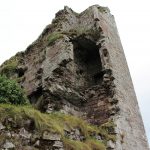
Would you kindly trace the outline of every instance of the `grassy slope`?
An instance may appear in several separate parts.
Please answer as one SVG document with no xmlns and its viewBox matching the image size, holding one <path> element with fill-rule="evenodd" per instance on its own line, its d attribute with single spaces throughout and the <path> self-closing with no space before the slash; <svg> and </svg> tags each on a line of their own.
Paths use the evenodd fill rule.
<svg viewBox="0 0 150 150">
<path fill-rule="evenodd" d="M 14 122 L 19 125 L 23 124 L 23 120 L 31 119 L 33 120 L 35 124 L 35 131 L 42 135 L 43 131 L 47 130 L 48 131 L 61 134 L 66 149 L 68 150 L 72 149 L 73 150 L 100 150 L 105 150 L 106 148 L 104 144 L 90 136 L 92 132 L 93 133 L 99 133 L 104 136 L 106 141 L 110 139 L 113 140 L 116 138 L 112 135 L 109 135 L 107 130 L 107 126 L 111 126 L 112 124 L 111 125 L 107 124 L 100 127 L 93 126 L 89 124 L 85 121 L 76 117 L 70 115 L 66 115 L 61 113 L 55 112 L 56 113 L 46 114 L 42 113 L 37 110 L 36 110 L 30 106 L 16 106 L 5 104 L 0 104 L 0 122 L 2 122 L 7 118 L 13 118 Z M 85 137 L 87 139 L 83 142 L 71 140 L 66 138 L 64 134 L 64 130 L 67 126 L 67 129 L 80 128 L 81 132 Z M 8 130 L 11 130 L 10 126 Z"/>
</svg>

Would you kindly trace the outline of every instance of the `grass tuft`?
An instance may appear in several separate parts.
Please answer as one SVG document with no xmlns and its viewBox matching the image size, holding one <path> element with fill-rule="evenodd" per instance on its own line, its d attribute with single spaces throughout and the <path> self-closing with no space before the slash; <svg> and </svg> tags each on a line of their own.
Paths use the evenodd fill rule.
<svg viewBox="0 0 150 150">
<path fill-rule="evenodd" d="M 48 37 L 48 45 L 52 45 L 56 42 L 55 41 L 61 38 L 63 38 L 63 34 L 62 34 L 58 32 L 53 32 L 55 33 L 51 33 Z"/>
<path fill-rule="evenodd" d="M 18 65 L 18 60 L 16 56 L 13 57 L 8 60 L 3 64 L 2 64 L 0 72 L 0 74 L 5 75 L 9 77 L 16 72 L 16 69 Z"/>
<path fill-rule="evenodd" d="M 88 124 L 87 122 L 81 119 L 74 116 L 63 114 L 59 112 L 56 112 L 49 114 L 42 113 L 31 106 L 30 105 L 24 106 L 17 106 L 5 104 L 0 104 L 0 122 L 2 122 L 8 118 L 12 118 L 16 125 L 23 125 L 23 121 L 29 119 L 33 120 L 34 121 L 35 127 L 34 131 L 38 133 L 40 135 L 42 135 L 44 131 L 48 131 L 52 133 L 55 133 L 60 134 L 64 143 L 65 147 L 66 150 L 106 150 L 106 148 L 104 144 L 105 142 L 105 145 L 108 140 L 112 140 L 115 141 L 115 136 L 111 134 L 109 134 L 110 130 L 114 125 L 113 122 L 109 122 L 99 127 Z M 81 141 L 73 140 L 67 138 L 64 133 L 64 129 L 67 127 L 70 131 L 75 128 L 76 128 L 80 129 L 81 133 L 85 138 L 85 141 Z M 103 144 L 102 142 L 95 139 L 96 138 L 92 136 L 92 133 L 100 134 L 103 138 Z M 11 125 L 8 126 L 9 130 L 13 128 Z"/>
<path fill-rule="evenodd" d="M 106 149 L 105 145 L 101 142 L 93 139 L 89 139 L 85 142 L 91 149 L 92 150 L 106 150 Z"/>
</svg>

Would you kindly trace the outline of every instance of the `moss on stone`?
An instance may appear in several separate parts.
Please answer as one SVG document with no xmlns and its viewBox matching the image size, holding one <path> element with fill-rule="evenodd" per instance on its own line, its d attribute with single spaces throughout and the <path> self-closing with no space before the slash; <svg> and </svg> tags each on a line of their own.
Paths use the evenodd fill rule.
<svg viewBox="0 0 150 150">
<path fill-rule="evenodd" d="M 2 64 L 0 71 L 1 76 L 2 75 L 6 75 L 5 76 L 9 77 L 13 76 L 16 71 L 16 69 L 18 65 L 18 57 L 14 56 Z"/>
<path fill-rule="evenodd" d="M 15 79 L 18 77 L 17 72 L 17 66 L 18 68 L 19 64 L 23 64 L 24 60 L 23 61 L 24 56 L 24 52 L 21 51 L 21 52 L 16 53 L 16 55 L 5 61 L 0 67 L 0 75 L 4 75 L 8 77 L 8 78 Z"/>
<path fill-rule="evenodd" d="M 84 37 L 88 36 L 87 37 L 89 36 L 96 40 L 97 39 L 98 39 L 100 35 L 100 31 L 93 29 L 87 29 L 83 27 L 84 28 L 79 27 L 79 28 L 69 30 L 69 31 L 62 32 L 62 34 L 72 37 L 77 37 L 86 36 Z"/>
<path fill-rule="evenodd" d="M 55 41 L 61 38 L 63 38 L 63 34 L 58 32 L 53 32 L 55 33 L 51 33 L 48 37 L 47 42 L 48 40 L 48 45 L 50 45 L 54 44 Z"/>
<path fill-rule="evenodd" d="M 98 8 L 101 13 L 107 13 L 107 7 L 103 7 L 99 6 Z"/>
</svg>

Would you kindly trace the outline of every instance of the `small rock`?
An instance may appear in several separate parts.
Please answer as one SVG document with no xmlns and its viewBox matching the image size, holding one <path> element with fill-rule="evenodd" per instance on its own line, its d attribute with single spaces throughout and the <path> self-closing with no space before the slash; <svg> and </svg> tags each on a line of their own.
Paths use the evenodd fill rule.
<svg viewBox="0 0 150 150">
<path fill-rule="evenodd" d="M 64 131 L 69 133 L 70 132 L 70 128 L 66 125 L 64 127 Z"/>
<path fill-rule="evenodd" d="M 89 92 L 91 96 L 93 96 L 97 93 L 93 90 L 92 90 Z"/>
<path fill-rule="evenodd" d="M 5 129 L 5 125 L 4 127 L 2 123 L 0 123 L 0 130 L 1 130 Z"/>
<path fill-rule="evenodd" d="M 50 104 L 50 102 L 47 106 L 46 112 L 48 113 L 52 113 L 54 110 L 55 105 L 54 104 Z"/>
<path fill-rule="evenodd" d="M 109 78 L 111 76 L 108 74 L 104 74 L 103 77 L 105 78 Z"/>
<path fill-rule="evenodd" d="M 62 90 L 66 91 L 66 88 L 58 84 L 56 84 L 56 88 L 59 90 L 61 90 L 64 91 Z"/>
<path fill-rule="evenodd" d="M 97 135 L 96 138 L 97 140 L 101 141 L 102 139 L 100 135 Z"/>
<path fill-rule="evenodd" d="M 34 143 L 41 137 L 40 133 L 35 133 L 33 134 L 32 135 L 30 140 L 33 144 Z"/>
<path fill-rule="evenodd" d="M 104 78 L 103 81 L 105 82 L 109 82 L 111 80 L 108 78 Z"/>
<path fill-rule="evenodd" d="M 23 146 L 23 150 L 37 150 L 37 149 L 31 146 Z"/>
<path fill-rule="evenodd" d="M 34 145 L 36 147 L 40 146 L 40 142 L 41 141 L 37 140 Z"/>
<path fill-rule="evenodd" d="M 5 134 L 7 137 L 11 138 L 12 135 L 11 134 L 8 130 Z"/>
<path fill-rule="evenodd" d="M 84 141 L 85 140 L 85 136 L 80 136 L 80 141 Z"/>
<path fill-rule="evenodd" d="M 67 88 L 67 92 L 72 93 L 72 90 L 69 88 Z"/>
<path fill-rule="evenodd" d="M 114 97 L 113 102 L 115 104 L 117 104 L 118 103 L 118 99 L 115 99 Z"/>
<path fill-rule="evenodd" d="M 76 140 L 76 138 L 74 134 L 70 134 L 69 139 L 74 140 Z"/>
<path fill-rule="evenodd" d="M 118 100 L 114 98 L 110 98 L 108 99 L 109 103 L 113 104 L 117 104 L 118 102 Z"/>
<path fill-rule="evenodd" d="M 74 135 L 74 131 L 71 131 L 70 134 L 73 135 Z"/>
<path fill-rule="evenodd" d="M 53 147 L 62 148 L 63 148 L 63 143 L 60 141 L 55 141 Z"/>
<path fill-rule="evenodd" d="M 31 119 L 29 119 L 24 122 L 24 127 L 27 129 L 34 130 L 35 128 L 35 122 Z"/>
<path fill-rule="evenodd" d="M 11 133 L 12 137 L 17 138 L 20 136 L 16 133 L 12 133 L 12 135 Z"/>
<path fill-rule="evenodd" d="M 45 140 L 58 141 L 60 141 L 61 137 L 59 134 L 55 133 L 51 133 L 47 131 L 44 131 L 42 139 L 43 138 Z"/>
<path fill-rule="evenodd" d="M 13 122 L 13 118 L 8 118 L 9 123 L 10 122 Z"/>
<path fill-rule="evenodd" d="M 107 147 L 110 148 L 114 149 L 115 147 L 115 143 L 112 142 L 114 141 L 109 140 L 107 143 Z"/>
<path fill-rule="evenodd" d="M 15 146 L 11 141 L 10 143 L 7 139 L 3 146 L 3 148 L 8 149 L 15 148 Z"/>
<path fill-rule="evenodd" d="M 25 146 L 29 145 L 30 141 L 29 139 L 23 139 L 22 144 L 24 146 Z"/>
<path fill-rule="evenodd" d="M 109 107 L 109 111 L 110 115 L 114 115 L 118 113 L 120 110 L 120 108 L 118 106 L 114 105 Z"/>
<path fill-rule="evenodd" d="M 75 135 L 79 135 L 78 136 L 80 135 L 80 131 L 77 129 L 75 129 Z"/>
<path fill-rule="evenodd" d="M 30 133 L 23 128 L 21 128 L 19 134 L 21 136 L 27 139 L 30 139 L 31 135 L 31 133 Z"/>
</svg>

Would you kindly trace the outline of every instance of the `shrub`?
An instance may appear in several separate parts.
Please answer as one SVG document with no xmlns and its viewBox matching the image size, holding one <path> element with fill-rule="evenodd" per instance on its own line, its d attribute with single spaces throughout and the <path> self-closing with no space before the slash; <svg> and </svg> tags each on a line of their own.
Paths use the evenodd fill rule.
<svg viewBox="0 0 150 150">
<path fill-rule="evenodd" d="M 27 104 L 27 97 L 26 97 L 24 92 L 22 88 L 20 87 L 16 81 L 8 79 L 8 78 L 4 76 L 0 76 L 0 103 L 16 104 Z"/>
</svg>

